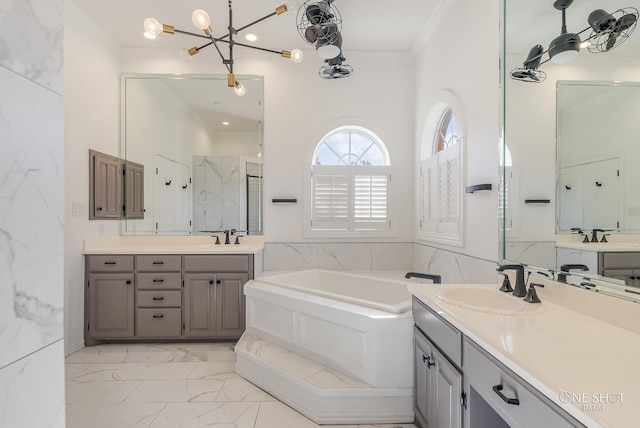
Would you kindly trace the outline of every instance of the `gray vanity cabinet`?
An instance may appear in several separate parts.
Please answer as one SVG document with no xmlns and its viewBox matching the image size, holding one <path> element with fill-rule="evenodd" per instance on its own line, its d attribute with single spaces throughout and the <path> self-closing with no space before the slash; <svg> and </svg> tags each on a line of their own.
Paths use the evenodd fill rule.
<svg viewBox="0 0 640 428">
<path fill-rule="evenodd" d="M 186 255 L 184 266 L 184 336 L 195 338 L 205 337 L 228 338 L 237 338 L 241 336 L 245 326 L 245 302 L 243 290 L 244 285 L 253 275 L 253 255 Z"/>
<path fill-rule="evenodd" d="M 136 255 L 136 311 L 135 318 L 136 322 L 135 333 L 136 338 L 173 338 L 181 336 L 182 311 L 181 284 L 181 267 L 182 257 L 178 255 Z"/>
<path fill-rule="evenodd" d="M 86 288 L 85 297 L 85 345 L 92 346 L 105 341 L 149 340 L 238 339 L 245 330 L 245 309 L 244 284 L 254 276 L 254 254 L 178 255 L 145 255 L 85 255 Z"/>
<path fill-rule="evenodd" d="M 133 256 L 91 256 L 86 259 L 87 267 L 85 305 L 85 342 L 90 345 L 96 344 L 95 339 L 125 339 L 134 337 L 134 289 Z"/>
<path fill-rule="evenodd" d="M 423 428 L 462 428 L 462 407 L 463 391 L 462 374 L 425 335 L 417 326 L 414 330 L 414 404 L 416 416 L 416 423 Z M 418 326 L 425 326 L 420 322 L 423 317 L 417 316 L 416 320 Z"/>
</svg>

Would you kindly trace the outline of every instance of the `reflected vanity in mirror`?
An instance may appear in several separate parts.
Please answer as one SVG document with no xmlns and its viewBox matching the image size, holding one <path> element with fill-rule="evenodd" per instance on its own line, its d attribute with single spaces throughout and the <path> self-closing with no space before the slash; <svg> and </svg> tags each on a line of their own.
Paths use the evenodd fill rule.
<svg viewBox="0 0 640 428">
<path fill-rule="evenodd" d="M 545 63 L 547 79 L 539 84 L 512 80 L 508 72 L 520 66 L 531 46 L 556 35 L 557 11 L 547 2 L 522 3 L 515 0 L 503 0 L 503 86 L 502 123 L 504 131 L 502 144 L 501 233 L 500 261 L 525 264 L 534 275 L 541 272 L 579 287 L 636 301 L 640 300 L 640 193 L 637 187 L 640 173 L 635 166 L 639 158 L 640 124 L 636 117 L 640 104 L 640 86 L 637 82 L 640 70 L 640 36 L 634 34 L 618 48 L 600 55 L 582 51 L 570 64 Z M 584 28 L 583 20 L 593 10 L 603 7 L 602 0 L 586 0 L 573 4 L 568 26 L 572 28 Z M 638 7 L 640 2 L 633 0 L 607 3 L 607 8 Z M 581 264 L 587 265 L 588 270 L 567 268 Z M 595 228 L 598 242 L 592 242 Z M 571 272 L 560 272 L 563 267 Z"/>
<path fill-rule="evenodd" d="M 246 94 L 240 98 L 227 85 L 227 75 L 184 75 L 124 74 L 121 79 L 121 156 L 127 161 L 144 165 L 144 218 L 122 220 L 122 235 L 201 235 L 224 230 L 235 229 L 243 234 L 262 234 L 262 168 L 263 78 L 259 76 L 236 76 L 246 88 Z"/>
</svg>

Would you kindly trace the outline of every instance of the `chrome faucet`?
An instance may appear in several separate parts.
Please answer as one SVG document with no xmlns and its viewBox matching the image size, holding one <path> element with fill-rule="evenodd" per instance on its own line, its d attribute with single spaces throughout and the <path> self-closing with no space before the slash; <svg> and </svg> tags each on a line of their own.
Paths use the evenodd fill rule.
<svg viewBox="0 0 640 428">
<path fill-rule="evenodd" d="M 593 228 L 590 242 L 598 242 L 598 237 L 597 233 L 600 232 L 604 233 L 606 231 L 603 229 L 594 229 Z"/>
<path fill-rule="evenodd" d="M 517 297 L 524 297 L 526 294 L 526 286 L 524 276 L 524 266 L 516 264 L 510 264 L 506 265 L 498 266 L 496 270 L 500 272 L 507 270 L 513 270 L 516 272 L 516 276 L 515 287 L 512 294 Z"/>
</svg>

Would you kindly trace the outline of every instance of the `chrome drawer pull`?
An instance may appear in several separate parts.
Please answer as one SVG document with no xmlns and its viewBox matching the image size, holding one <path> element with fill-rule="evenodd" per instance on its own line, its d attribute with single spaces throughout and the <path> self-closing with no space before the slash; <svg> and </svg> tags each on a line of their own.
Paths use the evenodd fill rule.
<svg viewBox="0 0 640 428">
<path fill-rule="evenodd" d="M 156 283 L 160 283 L 164 282 L 164 279 L 153 279 L 153 282 Z"/>
<path fill-rule="evenodd" d="M 508 398 L 501 392 L 504 386 L 500 385 L 496 385 L 492 387 L 493 391 L 505 402 L 508 404 L 515 405 L 519 405 L 519 399 L 515 398 Z"/>
<path fill-rule="evenodd" d="M 164 300 L 164 297 L 153 297 L 153 300 L 156 301 L 160 301 Z"/>
<path fill-rule="evenodd" d="M 152 318 L 159 319 L 164 318 L 164 315 L 162 314 L 156 314 L 152 316 L 154 317 Z"/>
</svg>

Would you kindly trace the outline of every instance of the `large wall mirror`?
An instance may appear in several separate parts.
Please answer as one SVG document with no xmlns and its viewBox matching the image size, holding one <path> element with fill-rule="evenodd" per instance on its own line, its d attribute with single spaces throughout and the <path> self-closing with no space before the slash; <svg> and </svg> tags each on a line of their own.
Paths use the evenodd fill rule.
<svg viewBox="0 0 640 428">
<path fill-rule="evenodd" d="M 504 0 L 502 4 L 503 58 L 502 113 L 503 139 L 501 147 L 503 175 L 501 191 L 501 238 L 500 259 L 556 271 L 560 268 L 556 251 L 556 237 L 572 233 L 571 228 L 594 229 L 615 229 L 614 234 L 640 234 L 640 192 L 635 184 L 640 181 L 634 165 L 640 158 L 637 142 L 640 138 L 640 125 L 636 117 L 640 104 L 640 52 L 640 32 L 636 31 L 622 44 L 611 51 L 595 54 L 583 49 L 573 61 L 563 64 L 545 63 L 540 66 L 547 79 L 539 83 L 516 81 L 509 76 L 512 70 L 522 66 L 531 48 L 538 43 L 546 49 L 561 30 L 561 12 L 555 9 L 553 0 L 530 2 Z M 588 26 L 587 18 L 594 9 L 604 9 L 610 12 L 627 7 L 640 8 L 640 0 L 584 0 L 573 3 L 566 12 L 568 30 L 577 32 Z M 594 273 L 593 277 L 605 282 L 610 280 Z M 613 277 L 610 283 L 619 284 Z"/>
<path fill-rule="evenodd" d="M 122 233 L 137 235 L 197 235 L 232 229 L 250 234 L 262 234 L 263 202 L 262 198 L 263 78 L 259 76 L 236 76 L 246 86 L 246 94 L 240 98 L 227 85 L 227 75 L 182 75 L 126 74 L 122 76 L 121 113 L 122 142 L 121 155 L 124 159 L 144 166 L 144 218 L 123 220 Z"/>
</svg>

